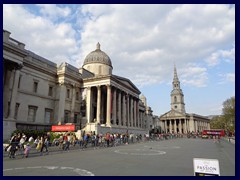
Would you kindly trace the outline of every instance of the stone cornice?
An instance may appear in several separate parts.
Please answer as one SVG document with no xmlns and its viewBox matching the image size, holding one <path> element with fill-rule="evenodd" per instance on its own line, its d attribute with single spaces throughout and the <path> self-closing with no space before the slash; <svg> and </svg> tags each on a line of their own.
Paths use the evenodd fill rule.
<svg viewBox="0 0 240 180">
<path fill-rule="evenodd" d="M 28 55 L 28 51 L 24 49 L 22 49 L 15 45 L 9 43 L 3 42 L 3 50 L 5 50 L 12 53 L 17 55 L 21 57 L 26 57 Z"/>
<path fill-rule="evenodd" d="M 49 69 L 45 67 L 45 68 L 42 67 L 34 64 L 34 63 L 26 61 L 27 60 L 24 60 L 23 65 L 30 68 L 35 70 L 38 71 L 42 72 L 42 73 L 50 75 L 50 76 L 54 76 L 54 78 L 57 78 L 57 73 L 49 70 Z"/>
</svg>

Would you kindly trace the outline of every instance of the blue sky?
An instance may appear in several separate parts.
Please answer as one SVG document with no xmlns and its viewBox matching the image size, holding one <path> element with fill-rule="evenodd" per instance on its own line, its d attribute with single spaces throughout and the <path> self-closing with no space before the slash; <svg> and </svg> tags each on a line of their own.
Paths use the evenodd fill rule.
<svg viewBox="0 0 240 180">
<path fill-rule="evenodd" d="M 147 104 L 152 108 L 154 115 L 160 115 L 170 110 L 170 93 L 172 89 L 172 84 L 174 63 L 176 64 L 178 75 L 184 95 L 186 112 L 204 115 L 210 115 L 221 114 L 222 102 L 235 95 L 235 5 L 209 5 L 197 4 L 187 5 L 183 4 L 179 5 L 156 4 L 152 5 L 129 5 L 125 4 L 117 5 L 106 4 L 100 5 L 94 4 L 76 5 L 72 4 L 60 5 L 10 5 L 3 5 L 3 28 L 11 32 L 12 37 L 26 44 L 26 48 L 58 64 L 66 62 L 80 68 L 87 54 L 95 49 L 97 41 L 101 43 L 101 49 L 109 55 L 112 61 L 114 74 L 128 78 L 134 83 L 147 98 Z"/>
</svg>

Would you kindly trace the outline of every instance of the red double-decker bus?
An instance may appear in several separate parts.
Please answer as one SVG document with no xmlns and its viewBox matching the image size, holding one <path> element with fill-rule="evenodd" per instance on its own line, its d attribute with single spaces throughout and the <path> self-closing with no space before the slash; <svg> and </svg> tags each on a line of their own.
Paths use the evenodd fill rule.
<svg viewBox="0 0 240 180">
<path fill-rule="evenodd" d="M 212 136 L 218 136 L 222 137 L 225 136 L 225 131 L 222 129 L 212 129 L 208 130 L 203 130 L 202 132 L 202 136 L 209 136 L 207 137 Z"/>
</svg>

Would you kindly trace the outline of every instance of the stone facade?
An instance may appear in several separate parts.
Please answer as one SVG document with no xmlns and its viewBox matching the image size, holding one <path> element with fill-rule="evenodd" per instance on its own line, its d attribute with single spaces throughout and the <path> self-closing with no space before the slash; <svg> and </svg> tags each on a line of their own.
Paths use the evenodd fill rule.
<svg viewBox="0 0 240 180">
<path fill-rule="evenodd" d="M 171 110 L 164 114 L 160 116 L 160 124 L 162 131 L 166 132 L 177 133 L 199 132 L 200 132 L 205 129 L 210 129 L 210 121 L 207 117 L 195 114 L 190 114 L 185 112 L 185 108 L 184 97 L 183 93 L 180 87 L 180 82 L 177 75 L 176 67 L 174 65 L 174 76 L 172 86 L 173 84 L 173 89 L 171 93 Z"/>
<path fill-rule="evenodd" d="M 82 68 L 77 68 L 67 63 L 63 63 L 58 66 L 54 63 L 26 49 L 24 44 L 10 37 L 10 32 L 3 30 L 3 63 L 4 67 L 3 74 L 3 82 L 4 86 L 3 91 L 3 139 L 9 139 L 10 135 L 15 129 L 50 130 L 52 125 L 70 123 L 76 124 L 76 130 L 94 131 L 98 133 L 112 132 L 127 133 L 144 134 L 148 132 L 151 124 L 152 112 L 150 107 L 143 103 L 139 96 L 141 92 L 138 89 L 129 79 L 111 74 L 113 69 L 111 60 L 105 52 L 101 51 L 99 42 L 97 48 L 86 57 Z"/>
</svg>

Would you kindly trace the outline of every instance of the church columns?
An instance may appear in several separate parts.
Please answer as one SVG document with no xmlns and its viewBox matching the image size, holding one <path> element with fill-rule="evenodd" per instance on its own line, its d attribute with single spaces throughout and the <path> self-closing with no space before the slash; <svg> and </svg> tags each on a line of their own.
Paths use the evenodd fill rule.
<svg viewBox="0 0 240 180">
<path fill-rule="evenodd" d="M 167 133 L 167 120 L 165 120 L 164 123 L 165 127 L 164 125 L 165 129 L 164 127 L 165 130 L 165 133 Z"/>
<path fill-rule="evenodd" d="M 170 129 L 169 127 L 169 132 L 172 133 L 172 120 L 170 120 L 169 123 L 170 123 L 169 125 Z"/>
<path fill-rule="evenodd" d="M 195 120 L 195 130 L 197 133 L 198 129 L 197 120 Z"/>
<path fill-rule="evenodd" d="M 184 133 L 187 133 L 187 123 L 185 118 L 184 121 Z"/>
<path fill-rule="evenodd" d="M 182 133 L 182 128 L 181 119 L 179 119 L 179 124 L 178 129 L 179 127 L 179 133 Z"/>
<path fill-rule="evenodd" d="M 174 133 L 177 133 L 177 128 L 176 119 L 174 119 Z"/>
</svg>

